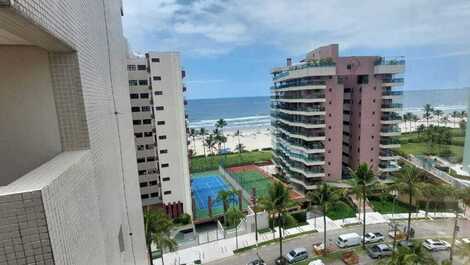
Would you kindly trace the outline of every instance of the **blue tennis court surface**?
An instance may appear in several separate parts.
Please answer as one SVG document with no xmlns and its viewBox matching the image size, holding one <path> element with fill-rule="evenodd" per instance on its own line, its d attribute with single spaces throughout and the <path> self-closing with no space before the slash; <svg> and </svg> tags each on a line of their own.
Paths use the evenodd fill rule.
<svg viewBox="0 0 470 265">
<path fill-rule="evenodd" d="M 196 205 L 198 209 L 208 209 L 208 197 L 210 196 L 212 200 L 212 207 L 215 208 L 223 207 L 222 202 L 217 200 L 217 196 L 220 190 L 230 190 L 230 186 L 218 175 L 208 175 L 206 176 L 200 176 L 192 179 L 192 189 L 195 199 Z"/>
</svg>

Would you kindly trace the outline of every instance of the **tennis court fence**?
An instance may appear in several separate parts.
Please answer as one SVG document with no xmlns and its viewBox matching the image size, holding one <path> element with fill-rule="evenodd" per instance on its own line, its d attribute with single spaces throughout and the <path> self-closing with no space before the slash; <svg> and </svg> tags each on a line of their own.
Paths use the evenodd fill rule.
<svg viewBox="0 0 470 265">
<path fill-rule="evenodd" d="M 219 164 L 219 171 L 220 173 L 230 184 L 233 187 L 238 190 L 241 190 L 242 196 L 247 202 L 251 202 L 251 195 L 245 190 L 243 188 L 235 179 L 230 173 L 221 166 Z"/>
</svg>

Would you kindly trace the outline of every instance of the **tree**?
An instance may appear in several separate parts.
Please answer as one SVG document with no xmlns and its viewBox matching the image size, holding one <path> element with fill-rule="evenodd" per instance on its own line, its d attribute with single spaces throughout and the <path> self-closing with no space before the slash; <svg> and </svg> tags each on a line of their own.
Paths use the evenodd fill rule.
<svg viewBox="0 0 470 265">
<path fill-rule="evenodd" d="M 451 117 L 453 118 L 454 127 L 453 125 L 454 128 L 457 127 L 457 118 L 461 117 L 460 116 L 460 112 L 456 111 L 454 111 L 451 113 Z"/>
<path fill-rule="evenodd" d="M 420 124 L 417 128 L 418 136 L 419 138 L 424 131 L 425 133 L 426 128 L 422 123 L 421 126 Z"/>
<path fill-rule="evenodd" d="M 397 251 L 390 259 L 379 262 L 378 264 L 383 265 L 437 265 L 436 261 L 435 261 L 431 255 L 429 255 L 420 244 L 414 248 L 402 247 L 398 247 Z"/>
<path fill-rule="evenodd" d="M 366 230 L 366 214 L 365 212 L 367 196 L 369 193 L 372 186 L 376 184 L 376 178 L 372 169 L 368 164 L 364 163 L 358 166 L 356 170 L 351 170 L 350 168 L 350 173 L 352 177 L 350 182 L 353 190 L 360 191 L 356 194 L 358 194 L 362 197 L 363 217 L 363 238 L 365 238 Z M 365 241 L 363 241 L 362 244 L 365 249 Z"/>
<path fill-rule="evenodd" d="M 153 265 L 153 260 L 151 248 L 153 242 L 161 252 L 161 261 L 163 265 L 164 263 L 163 254 L 165 249 L 172 251 L 176 250 L 177 245 L 176 241 L 170 236 L 171 230 L 174 225 L 171 219 L 161 210 L 151 211 L 146 209 L 144 213 L 144 222 L 145 236 L 149 258 L 151 262 L 151 265 Z"/>
<path fill-rule="evenodd" d="M 216 140 L 212 134 L 209 134 L 209 136 L 205 138 L 205 144 L 207 147 L 210 153 L 213 155 L 214 154 L 213 150 L 214 151 L 216 143 Z"/>
<path fill-rule="evenodd" d="M 226 214 L 228 209 L 229 201 L 229 200 L 231 196 L 231 191 L 225 190 L 221 190 L 218 192 L 217 199 L 217 200 L 221 201 L 223 204 L 224 225 L 226 226 L 227 224 L 227 218 Z"/>
<path fill-rule="evenodd" d="M 235 134 L 236 137 L 237 135 L 238 141 L 237 148 L 236 148 L 239 152 L 240 157 L 241 157 L 244 147 L 244 146 L 240 141 L 240 130 L 237 130 Z"/>
<path fill-rule="evenodd" d="M 226 121 L 225 120 L 221 118 L 222 119 L 220 119 L 216 122 L 215 127 L 221 129 L 222 131 L 224 127 L 228 125 Z"/>
<path fill-rule="evenodd" d="M 235 151 L 236 149 L 239 153 L 241 157 L 242 152 L 246 151 L 245 150 L 245 145 L 241 143 L 240 143 L 236 146 Z"/>
<path fill-rule="evenodd" d="M 439 128 L 440 124 L 440 118 L 443 114 L 443 111 L 439 109 L 434 109 L 433 112 L 433 114 L 437 116 L 437 125 Z"/>
<path fill-rule="evenodd" d="M 227 211 L 227 214 L 226 214 L 228 221 L 229 226 L 233 226 L 235 227 L 236 241 L 236 249 L 238 249 L 238 227 L 242 219 L 246 218 L 244 214 L 239 208 L 231 206 Z"/>
<path fill-rule="evenodd" d="M 280 182 L 274 182 L 267 191 L 267 194 L 261 198 L 260 203 L 261 207 L 272 213 L 274 218 L 276 217 L 279 228 L 279 252 L 281 258 L 282 256 L 282 242 L 283 238 L 282 233 L 283 221 L 289 207 L 293 206 L 293 202 L 289 199 L 289 192 L 287 188 Z"/>
<path fill-rule="evenodd" d="M 193 143 L 193 150 L 195 154 L 196 148 L 196 144 L 195 137 L 197 136 L 197 132 L 196 129 L 192 128 L 190 128 L 190 136 L 192 137 Z"/>
<path fill-rule="evenodd" d="M 419 119 L 417 115 L 416 114 L 412 114 L 411 118 L 412 120 L 415 124 L 416 126 L 416 122 L 420 120 Z"/>
<path fill-rule="evenodd" d="M 453 235 L 451 247 L 449 257 L 450 265 L 451 263 L 452 265 L 455 248 L 455 243 L 458 230 L 459 207 L 459 203 L 460 201 L 464 203 L 464 204 L 468 204 L 470 201 L 470 188 L 460 189 L 461 188 L 456 188 L 452 186 L 448 186 L 447 191 L 448 191 L 448 195 L 454 200 L 455 204 L 455 210 L 454 208 L 455 216 L 453 232 Z"/>
<path fill-rule="evenodd" d="M 400 193 L 404 193 L 408 195 L 409 208 L 408 212 L 407 231 L 407 241 L 410 237 L 411 227 L 411 215 L 413 210 L 412 207 L 413 203 L 413 199 L 421 194 L 422 180 L 422 171 L 415 167 L 409 165 L 405 165 L 395 179 L 395 183 L 393 184 Z"/>
<path fill-rule="evenodd" d="M 311 204 L 319 205 L 321 207 L 323 215 L 323 247 L 324 254 L 326 254 L 326 230 L 327 232 L 326 225 L 326 216 L 328 211 L 333 208 L 341 204 L 345 203 L 341 201 L 344 197 L 344 192 L 340 189 L 336 189 L 327 184 L 328 183 L 323 182 L 317 190 L 311 191 L 307 193 L 307 197 Z"/>
<path fill-rule="evenodd" d="M 424 117 L 426 120 L 426 127 L 429 127 L 429 120 L 433 117 L 432 115 L 434 110 L 432 106 L 429 104 L 425 104 L 423 109 L 424 109 L 423 119 Z"/>
<path fill-rule="evenodd" d="M 409 112 L 407 113 L 405 113 L 402 118 L 403 122 L 404 120 L 405 126 L 409 120 L 410 122 L 410 115 L 411 113 Z"/>
<path fill-rule="evenodd" d="M 220 145 L 223 144 L 225 149 L 225 144 L 227 140 L 223 132 L 223 128 L 228 125 L 226 121 L 222 118 L 218 120 L 215 125 L 216 129 L 216 130 L 220 129 L 220 133 L 217 133 L 217 137 L 219 144 L 219 152 L 220 150 Z"/>
<path fill-rule="evenodd" d="M 205 137 L 206 133 L 207 133 L 205 128 L 200 128 L 199 134 L 202 136 L 203 150 L 205 159 L 207 159 L 206 152 L 206 148 L 205 150 L 206 146 Z"/>
</svg>

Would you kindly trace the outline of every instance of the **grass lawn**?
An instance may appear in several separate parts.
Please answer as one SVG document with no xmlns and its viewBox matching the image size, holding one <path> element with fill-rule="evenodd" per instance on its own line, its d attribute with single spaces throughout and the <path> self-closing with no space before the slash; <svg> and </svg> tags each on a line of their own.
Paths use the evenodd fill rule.
<svg viewBox="0 0 470 265">
<path fill-rule="evenodd" d="M 238 154 L 217 155 L 211 156 L 206 157 L 202 156 L 195 157 L 191 159 L 191 173 L 205 171 L 216 170 L 221 162 L 223 162 L 225 167 L 227 167 L 245 164 L 267 161 L 271 160 L 272 156 L 271 151 L 255 151 L 251 152 L 245 152 L 240 155 Z"/>
<path fill-rule="evenodd" d="M 337 206 L 328 210 L 327 212 L 327 216 L 331 219 L 335 220 L 347 218 L 355 217 L 357 212 L 355 208 L 348 204 L 350 203 L 345 202 L 346 205 L 340 204 Z"/>
<path fill-rule="evenodd" d="M 422 155 L 428 154 L 429 150 L 428 143 L 407 143 L 405 144 L 401 144 L 400 151 L 401 152 L 405 154 Z M 448 146 L 452 154 L 459 161 L 461 161 L 463 157 L 463 146 L 449 145 Z M 436 146 L 433 151 L 436 153 L 438 152 L 438 147 Z"/>
<path fill-rule="evenodd" d="M 395 208 L 392 197 L 389 197 L 381 199 L 377 197 L 372 196 L 368 198 L 368 199 L 370 203 L 374 210 L 382 214 L 401 213 L 407 213 L 409 210 L 409 206 L 397 200 L 396 200 L 395 204 Z"/>
</svg>

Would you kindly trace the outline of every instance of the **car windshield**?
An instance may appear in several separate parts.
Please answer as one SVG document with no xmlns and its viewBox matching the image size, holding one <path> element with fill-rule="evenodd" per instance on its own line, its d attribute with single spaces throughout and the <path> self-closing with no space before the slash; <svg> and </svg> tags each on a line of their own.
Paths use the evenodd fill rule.
<svg viewBox="0 0 470 265">
<path fill-rule="evenodd" d="M 293 250 L 289 252 L 290 257 L 291 256 L 295 256 L 296 254 L 297 253 Z"/>
</svg>

